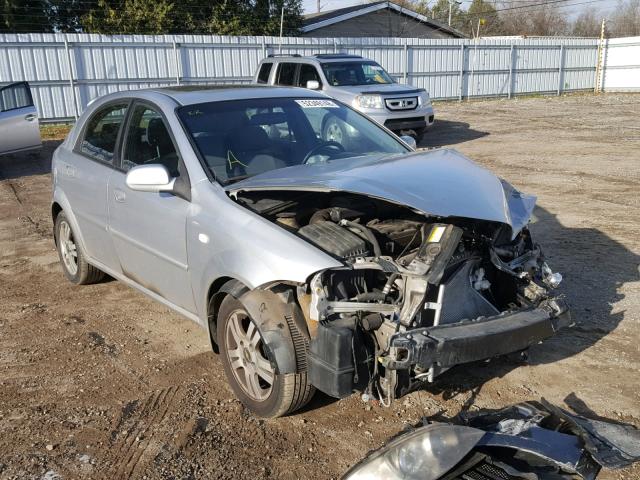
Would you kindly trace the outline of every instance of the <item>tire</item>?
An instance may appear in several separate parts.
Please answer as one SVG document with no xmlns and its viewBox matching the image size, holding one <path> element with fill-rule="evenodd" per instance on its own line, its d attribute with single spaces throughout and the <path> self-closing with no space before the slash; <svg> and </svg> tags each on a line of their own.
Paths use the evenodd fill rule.
<svg viewBox="0 0 640 480">
<path fill-rule="evenodd" d="M 71 283 L 78 285 L 82 285 L 96 283 L 102 280 L 105 274 L 101 271 L 87 262 L 85 253 L 80 243 L 76 241 L 76 238 L 70 223 L 64 212 L 60 212 L 57 216 L 55 222 L 54 231 L 56 247 L 63 270 L 64 274 Z"/>
<path fill-rule="evenodd" d="M 421 129 L 417 129 L 416 132 L 415 138 L 417 146 L 419 146 L 419 145 L 425 136 L 426 132 L 427 132 L 427 128 L 423 128 Z"/>
<path fill-rule="evenodd" d="M 229 383 L 235 394 L 245 407 L 257 416 L 265 418 L 275 418 L 285 415 L 301 408 L 311 399 L 315 390 L 309 382 L 306 371 L 297 373 L 276 374 L 275 361 L 264 344 L 261 334 L 241 302 L 228 294 L 221 303 L 217 318 L 217 339 L 224 370 Z"/>
</svg>

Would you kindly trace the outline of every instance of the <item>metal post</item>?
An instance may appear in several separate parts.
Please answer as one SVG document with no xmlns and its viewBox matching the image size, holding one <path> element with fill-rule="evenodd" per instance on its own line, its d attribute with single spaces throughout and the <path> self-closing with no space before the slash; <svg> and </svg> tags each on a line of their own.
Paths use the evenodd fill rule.
<svg viewBox="0 0 640 480">
<path fill-rule="evenodd" d="M 603 68 L 603 56 L 605 40 L 605 20 L 603 19 L 602 21 L 600 38 L 598 46 L 597 56 L 597 60 L 595 76 L 595 84 L 594 91 L 596 94 L 601 92 L 602 84 Z"/>
<path fill-rule="evenodd" d="M 279 43 L 280 41 L 279 49 L 279 53 L 282 54 L 282 40 L 283 32 L 284 12 L 284 6 L 283 4 L 281 11 L 280 28 Z"/>
<path fill-rule="evenodd" d="M 407 84 L 408 74 L 409 65 L 408 46 L 407 41 L 405 38 L 404 47 L 404 64 L 403 79 L 403 83 Z"/>
<path fill-rule="evenodd" d="M 509 77 L 508 92 L 508 96 L 509 100 L 512 96 L 513 80 L 513 65 L 514 61 L 513 58 L 514 46 L 512 43 L 510 46 L 509 68 Z"/>
<path fill-rule="evenodd" d="M 174 41 L 173 44 L 174 55 L 175 65 L 175 71 L 176 85 L 181 85 L 181 77 L 183 76 L 182 72 L 182 68 L 180 55 L 179 44 Z"/>
<path fill-rule="evenodd" d="M 560 95 L 562 90 L 563 77 L 563 73 L 564 51 L 564 45 L 560 45 L 559 56 L 559 70 L 558 72 L 559 76 L 558 81 L 557 93 L 558 97 Z"/>
<path fill-rule="evenodd" d="M 263 36 L 261 40 L 262 56 L 262 58 L 266 58 L 268 54 L 264 36 Z"/>
<path fill-rule="evenodd" d="M 74 107 L 74 117 L 77 121 L 79 114 L 78 102 L 77 100 L 74 80 L 71 59 L 71 54 L 69 44 L 67 40 L 66 35 L 64 39 L 64 43 L 68 64 L 68 72 L 69 80 Z"/>
<path fill-rule="evenodd" d="M 463 44 L 461 45 L 460 54 L 460 62 L 459 85 L 459 101 L 462 101 L 463 97 L 464 74 L 464 69 L 465 49 L 465 45 Z"/>
<path fill-rule="evenodd" d="M 334 39 L 333 43 L 334 45 L 334 53 L 338 53 L 338 45 L 336 40 Z"/>
</svg>

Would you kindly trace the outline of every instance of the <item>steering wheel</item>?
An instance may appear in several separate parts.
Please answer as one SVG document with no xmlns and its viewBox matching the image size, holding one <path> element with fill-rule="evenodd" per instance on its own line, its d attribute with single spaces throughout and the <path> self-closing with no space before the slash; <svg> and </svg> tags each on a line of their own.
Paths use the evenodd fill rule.
<svg viewBox="0 0 640 480">
<path fill-rule="evenodd" d="M 323 142 L 311 149 L 306 155 L 303 160 L 302 164 L 307 164 L 309 159 L 314 156 L 323 152 L 324 151 L 331 156 L 331 153 L 340 153 L 345 152 L 345 148 L 339 143 L 335 141 L 323 141 Z"/>
</svg>

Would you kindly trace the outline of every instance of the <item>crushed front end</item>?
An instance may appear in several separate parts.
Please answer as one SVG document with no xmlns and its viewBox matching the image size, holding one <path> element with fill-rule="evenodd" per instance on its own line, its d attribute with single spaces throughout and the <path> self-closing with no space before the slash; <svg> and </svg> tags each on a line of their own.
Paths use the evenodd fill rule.
<svg viewBox="0 0 640 480">
<path fill-rule="evenodd" d="M 311 340 L 307 361 L 310 380 L 316 388 L 334 397 L 345 397 L 356 391 L 378 399 L 386 405 L 421 382 L 430 381 L 452 366 L 521 351 L 549 337 L 571 322 L 568 308 L 562 297 L 551 294 L 562 278 L 547 265 L 541 250 L 525 227 L 515 234 L 510 226 L 501 223 L 464 218 L 432 217 L 399 205 L 368 197 L 344 194 L 288 192 L 245 201 L 265 216 L 342 261 L 345 266 L 319 272 L 305 285 L 297 287 L 298 302 L 307 318 Z"/>
</svg>

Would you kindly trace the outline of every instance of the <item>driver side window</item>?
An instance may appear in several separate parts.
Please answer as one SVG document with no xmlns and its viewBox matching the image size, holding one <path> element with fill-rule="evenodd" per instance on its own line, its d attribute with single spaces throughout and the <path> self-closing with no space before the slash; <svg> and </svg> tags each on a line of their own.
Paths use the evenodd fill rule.
<svg viewBox="0 0 640 480">
<path fill-rule="evenodd" d="M 129 124 L 127 133 L 126 146 L 122 162 L 122 168 L 126 171 L 137 165 L 148 164 L 161 164 L 165 166 L 172 177 L 179 177 L 178 165 L 179 159 L 177 152 L 166 125 L 161 115 L 151 107 L 144 105 L 137 105 L 133 110 Z"/>
</svg>

